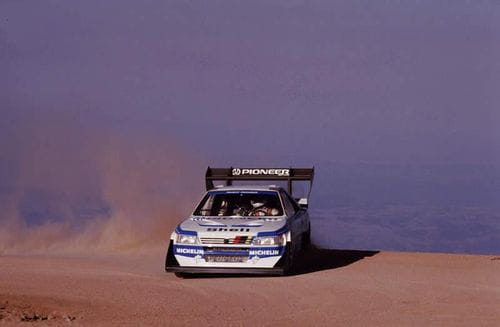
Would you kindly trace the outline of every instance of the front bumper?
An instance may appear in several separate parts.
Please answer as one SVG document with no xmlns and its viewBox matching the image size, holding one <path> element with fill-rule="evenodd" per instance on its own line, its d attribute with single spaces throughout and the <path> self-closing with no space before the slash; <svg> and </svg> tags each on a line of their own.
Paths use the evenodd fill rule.
<svg viewBox="0 0 500 327">
<path fill-rule="evenodd" d="M 285 263 L 285 258 L 287 257 L 289 249 L 289 245 L 287 244 L 281 257 L 273 267 L 232 267 L 231 265 L 223 266 L 192 266 L 180 265 L 178 261 L 175 257 L 173 249 L 174 249 L 173 241 L 171 239 L 167 253 L 165 265 L 165 271 L 170 272 L 196 274 L 249 274 L 272 275 L 284 275 L 286 270 Z"/>
</svg>

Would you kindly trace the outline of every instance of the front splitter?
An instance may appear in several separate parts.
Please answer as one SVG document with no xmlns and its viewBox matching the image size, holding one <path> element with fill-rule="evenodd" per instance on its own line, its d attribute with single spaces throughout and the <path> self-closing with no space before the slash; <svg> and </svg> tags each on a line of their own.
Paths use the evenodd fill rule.
<svg viewBox="0 0 500 327">
<path fill-rule="evenodd" d="M 166 269 L 167 272 L 190 273 L 193 274 L 243 274 L 276 275 L 284 275 L 284 268 L 247 268 L 225 267 L 200 267 L 178 266 L 173 266 L 171 267 L 167 266 Z"/>
</svg>

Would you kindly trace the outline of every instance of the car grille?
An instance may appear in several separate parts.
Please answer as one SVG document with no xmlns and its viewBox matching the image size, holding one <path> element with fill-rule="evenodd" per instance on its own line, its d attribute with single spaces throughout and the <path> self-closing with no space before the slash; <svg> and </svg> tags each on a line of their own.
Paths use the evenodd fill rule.
<svg viewBox="0 0 500 327">
<path fill-rule="evenodd" d="M 231 254 L 248 255 L 249 251 L 249 248 L 239 247 L 204 247 L 204 252 L 207 253 L 214 253 L 214 252 L 226 254 Z"/>
<path fill-rule="evenodd" d="M 241 247 L 204 247 L 204 254 L 205 252 L 204 259 L 208 262 L 246 262 L 249 258 L 249 248 Z"/>
<path fill-rule="evenodd" d="M 246 262 L 248 259 L 248 257 L 242 256 L 237 256 L 219 255 L 208 255 L 204 257 L 207 262 Z"/>
<path fill-rule="evenodd" d="M 204 237 L 200 238 L 202 244 L 242 244 L 249 245 L 253 242 L 253 237 L 249 236 L 237 236 L 233 238 L 212 238 Z"/>
</svg>

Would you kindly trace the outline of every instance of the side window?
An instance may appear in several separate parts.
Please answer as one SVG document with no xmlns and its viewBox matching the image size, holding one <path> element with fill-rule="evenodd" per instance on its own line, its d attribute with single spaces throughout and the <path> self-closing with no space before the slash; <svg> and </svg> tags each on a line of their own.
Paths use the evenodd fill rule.
<svg viewBox="0 0 500 327">
<path fill-rule="evenodd" d="M 286 212 L 288 216 L 291 216 L 295 214 L 297 210 L 295 208 L 290 200 L 290 199 L 287 193 L 282 191 L 280 193 L 283 203 Z"/>
</svg>

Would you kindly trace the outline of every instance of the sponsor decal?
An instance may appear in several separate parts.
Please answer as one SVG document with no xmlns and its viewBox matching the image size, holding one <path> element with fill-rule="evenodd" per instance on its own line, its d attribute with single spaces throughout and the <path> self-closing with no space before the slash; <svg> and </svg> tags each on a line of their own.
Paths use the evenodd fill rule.
<svg viewBox="0 0 500 327">
<path fill-rule="evenodd" d="M 232 175 L 235 176 L 257 176 L 261 175 L 270 176 L 283 176 L 285 177 L 290 176 L 290 169 L 272 168 L 267 169 L 257 168 L 233 168 L 232 171 Z"/>
<path fill-rule="evenodd" d="M 256 257 L 263 258 L 268 257 L 279 256 L 283 255 L 284 249 L 284 247 L 280 246 L 279 247 L 275 247 L 269 248 L 270 247 L 264 248 L 251 248 L 249 251 L 249 256 L 252 257 Z"/>
<path fill-rule="evenodd" d="M 183 246 L 175 245 L 174 248 L 174 253 L 177 255 L 185 256 L 190 257 L 194 257 L 198 255 L 203 255 L 204 251 L 202 247 L 197 247 Z"/>
<path fill-rule="evenodd" d="M 202 249 L 184 248 L 177 248 L 176 251 L 176 253 L 181 254 L 203 254 L 203 250 Z"/>
<path fill-rule="evenodd" d="M 278 249 L 275 249 L 271 250 L 252 250 L 248 253 L 252 256 L 274 256 L 279 255 L 279 251 Z"/>
<path fill-rule="evenodd" d="M 211 228 L 207 228 L 207 231 L 210 232 L 244 232 L 248 232 L 251 230 L 248 228 L 219 228 L 213 227 Z"/>
</svg>

